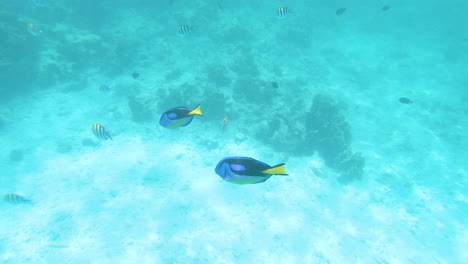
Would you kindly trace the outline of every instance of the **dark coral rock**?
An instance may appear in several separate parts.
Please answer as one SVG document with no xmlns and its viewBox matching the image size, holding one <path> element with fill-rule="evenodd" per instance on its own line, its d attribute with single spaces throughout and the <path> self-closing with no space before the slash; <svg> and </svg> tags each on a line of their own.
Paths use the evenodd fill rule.
<svg viewBox="0 0 468 264">
<path fill-rule="evenodd" d="M 329 167 L 336 169 L 341 173 L 340 182 L 347 183 L 355 179 L 360 179 L 363 173 L 364 159 L 360 153 L 353 153 L 351 149 L 351 128 L 349 124 L 341 113 L 338 104 L 330 97 L 323 95 L 316 95 L 313 100 L 313 104 L 310 111 L 306 117 L 306 141 L 307 145 L 311 150 L 319 152 Z"/>
<path fill-rule="evenodd" d="M 341 176 L 337 179 L 342 183 L 346 184 L 356 180 L 362 179 L 363 170 L 365 163 L 365 161 L 361 153 L 351 153 L 349 149 L 337 157 L 336 162 L 337 162 L 336 167 L 341 173 Z"/>
<path fill-rule="evenodd" d="M 129 97 L 128 98 L 128 105 L 131 111 L 133 121 L 138 122 L 145 122 L 153 120 L 153 113 L 150 109 L 149 105 L 139 100 L 132 96 L 131 96 Z"/>
<path fill-rule="evenodd" d="M 347 149 L 351 141 L 351 137 L 350 126 L 339 112 L 339 109 L 334 100 L 329 97 L 322 95 L 316 95 L 313 100 L 313 104 L 310 111 L 306 117 L 306 131 L 308 143 L 317 151 L 322 152 L 322 156 L 326 156 L 326 160 L 330 160 L 337 155 Z"/>
<path fill-rule="evenodd" d="M 271 102 L 274 97 L 275 93 L 273 88 L 272 90 L 267 83 L 253 78 L 240 78 L 235 82 L 233 89 L 233 99 L 237 101 L 259 104 L 260 102 L 266 104 Z"/>
<path fill-rule="evenodd" d="M 157 89 L 157 99 L 155 103 L 149 105 L 147 106 L 153 108 L 156 103 L 158 106 L 158 114 L 161 114 L 165 111 L 171 108 L 180 106 L 194 109 L 193 108 L 200 103 L 202 112 L 207 112 L 203 110 L 206 108 L 202 103 L 204 98 L 206 98 L 202 92 L 199 86 L 192 84 L 184 84 L 177 87 L 163 88 Z"/>
<path fill-rule="evenodd" d="M 277 82 L 276 81 L 272 81 L 271 83 L 271 87 L 274 89 L 280 88 L 279 87 L 279 86 Z"/>
<path fill-rule="evenodd" d="M 215 64 L 216 65 L 211 65 L 205 68 L 205 74 L 208 78 L 208 81 L 214 84 L 216 88 L 223 87 L 230 85 L 232 81 L 231 80 L 228 75 L 228 71 L 227 70 L 223 65 L 219 65 Z"/>
<path fill-rule="evenodd" d="M 255 57 L 252 51 L 251 50 L 246 48 L 241 50 L 241 56 L 238 56 L 238 59 L 233 62 L 234 63 L 230 65 L 230 69 L 239 76 L 246 77 L 254 78 L 258 78 L 260 73 L 257 67 L 257 65 L 254 59 Z"/>
<path fill-rule="evenodd" d="M 24 153 L 22 149 L 14 149 L 16 150 L 11 150 L 9 156 L 10 161 L 14 162 L 18 162 L 23 160 L 24 156 Z"/>
<path fill-rule="evenodd" d="M 213 120 L 221 122 L 226 113 L 226 109 L 227 105 L 225 96 L 222 92 L 214 91 L 207 91 L 206 94 L 205 98 L 201 103 L 200 101 L 201 108 L 204 114 L 204 116 L 203 120 Z"/>
</svg>

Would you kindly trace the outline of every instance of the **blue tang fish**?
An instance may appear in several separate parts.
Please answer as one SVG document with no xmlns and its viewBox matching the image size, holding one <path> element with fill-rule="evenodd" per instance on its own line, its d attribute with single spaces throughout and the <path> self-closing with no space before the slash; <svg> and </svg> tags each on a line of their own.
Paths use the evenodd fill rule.
<svg viewBox="0 0 468 264">
<path fill-rule="evenodd" d="M 222 179 L 231 183 L 238 184 L 253 184 L 265 182 L 267 180 L 273 175 L 289 175 L 284 171 L 285 164 L 283 163 L 273 166 L 271 166 L 262 162 L 249 157 L 229 157 L 221 160 L 217 165 L 215 171 Z"/>
<path fill-rule="evenodd" d="M 163 113 L 160 119 L 159 124 L 164 127 L 169 128 L 176 128 L 186 126 L 190 124 L 194 116 L 194 115 L 198 115 L 202 116 L 203 115 L 201 111 L 199 104 L 195 109 L 191 110 L 185 107 L 178 107 L 170 109 Z"/>
</svg>

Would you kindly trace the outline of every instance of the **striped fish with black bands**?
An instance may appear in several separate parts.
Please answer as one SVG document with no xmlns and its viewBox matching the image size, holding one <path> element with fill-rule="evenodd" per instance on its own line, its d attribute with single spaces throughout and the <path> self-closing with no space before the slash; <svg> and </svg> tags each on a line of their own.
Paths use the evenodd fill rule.
<svg viewBox="0 0 468 264">
<path fill-rule="evenodd" d="M 3 200 L 6 202 L 13 204 L 22 204 L 31 203 L 31 200 L 27 199 L 26 198 L 16 194 L 11 193 L 3 196 Z"/>
<path fill-rule="evenodd" d="M 181 25 L 180 27 L 179 25 L 177 32 L 179 36 L 186 36 L 190 34 L 191 32 L 191 27 L 187 25 Z"/>
<path fill-rule="evenodd" d="M 287 7 L 281 7 L 277 9 L 277 17 L 280 18 L 286 18 L 291 12 L 291 10 Z"/>
<path fill-rule="evenodd" d="M 103 126 L 97 123 L 96 122 L 93 126 L 92 130 L 94 135 L 99 139 L 105 140 L 110 139 L 112 140 L 111 136 L 109 134 Z"/>
</svg>

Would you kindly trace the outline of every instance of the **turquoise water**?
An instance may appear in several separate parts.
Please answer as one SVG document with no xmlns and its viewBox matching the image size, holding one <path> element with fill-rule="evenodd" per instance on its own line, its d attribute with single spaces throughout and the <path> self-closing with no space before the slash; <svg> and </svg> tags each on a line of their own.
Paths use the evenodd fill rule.
<svg viewBox="0 0 468 264">
<path fill-rule="evenodd" d="M 0 7 L 0 150 L 0 195 L 17 194 L 32 202 L 0 201 L 0 263 L 440 263 L 455 264 L 468 263 L 468 191 L 467 187 L 468 127 L 468 25 L 466 1 L 285 1 L 229 0 L 93 1 L 26 1 L 2 0 Z M 262 184 L 236 185 L 223 181 L 213 170 L 222 157 L 250 156 L 271 165 L 285 162 L 289 176 L 274 176 Z M 199 103 L 204 114 L 187 126 L 170 130 L 158 125 L 162 112 L 179 105 L 193 109 Z M 99 123 L 112 135 L 113 140 L 100 140 L 92 134 L 92 124 Z M 278 7 L 289 7 L 288 17 L 277 18 Z M 179 36 L 178 26 L 189 26 L 190 33 Z M 229 125 L 223 129 L 223 118 L 228 117 Z M 399 102 L 403 96 L 413 103 Z"/>
</svg>

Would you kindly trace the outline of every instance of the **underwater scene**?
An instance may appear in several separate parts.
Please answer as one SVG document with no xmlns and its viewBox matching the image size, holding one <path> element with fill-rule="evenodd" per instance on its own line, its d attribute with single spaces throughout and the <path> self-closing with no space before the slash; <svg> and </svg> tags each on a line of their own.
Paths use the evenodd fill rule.
<svg viewBox="0 0 468 264">
<path fill-rule="evenodd" d="M 289 263 L 468 264 L 468 2 L 464 0 L 437 1 L 369 0 L 282 0 L 132 0 L 0 0 L 0 264 L 77 263 L 239 263 L 256 264 Z"/>
</svg>

